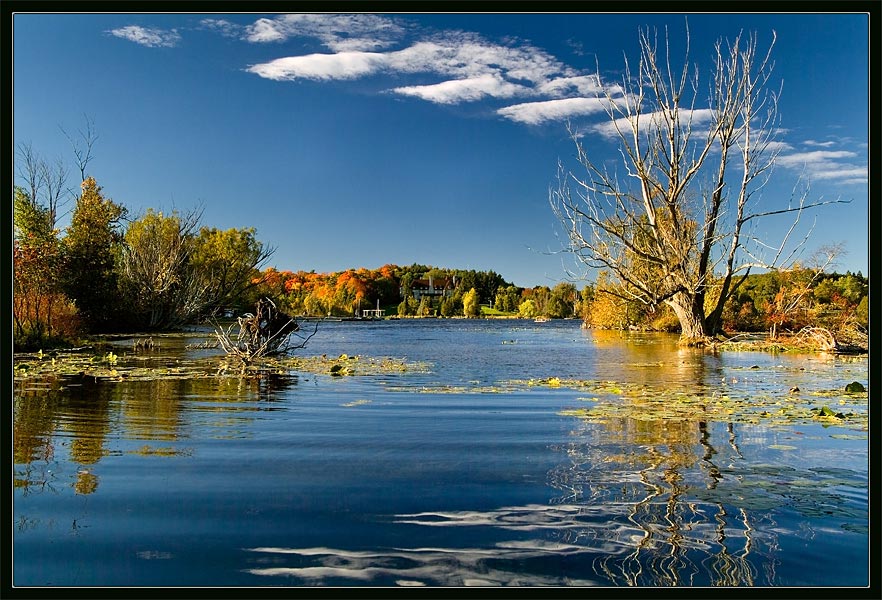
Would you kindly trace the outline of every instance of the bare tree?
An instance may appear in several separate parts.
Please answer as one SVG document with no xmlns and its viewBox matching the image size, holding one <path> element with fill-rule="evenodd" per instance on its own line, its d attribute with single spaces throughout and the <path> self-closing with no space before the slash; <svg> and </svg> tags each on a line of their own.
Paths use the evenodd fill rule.
<svg viewBox="0 0 882 600">
<path fill-rule="evenodd" d="M 85 123 L 84 127 L 78 131 L 78 137 L 71 135 L 62 127 L 59 127 L 72 146 L 76 164 L 81 176 L 81 181 L 86 180 L 86 172 L 88 165 L 94 158 L 92 154 L 93 147 L 98 138 L 93 119 L 87 115 L 84 115 Z"/>
<path fill-rule="evenodd" d="M 33 206 L 43 206 L 48 212 L 50 228 L 54 229 L 58 218 L 58 210 L 61 203 L 63 194 L 66 190 L 68 171 L 62 160 L 58 158 L 51 164 L 34 150 L 30 143 L 21 143 L 16 147 L 19 158 L 17 171 L 19 177 L 22 181 L 30 202 Z"/>
<path fill-rule="evenodd" d="M 576 149 L 581 175 L 574 174 L 559 163 L 557 188 L 550 191 L 551 207 L 568 234 L 568 247 L 585 266 L 610 271 L 621 283 L 619 294 L 652 307 L 668 303 L 680 321 L 683 343 L 699 343 L 719 331 L 724 304 L 746 278 L 752 268 L 774 268 L 791 260 L 807 236 L 790 251 L 790 240 L 805 209 L 830 202 L 806 203 L 807 189 L 793 196 L 785 209 L 762 210 L 754 195 L 767 184 L 780 146 L 775 139 L 778 128 L 778 92 L 769 88 L 772 82 L 774 34 L 767 51 L 759 51 L 756 34 L 729 42 L 717 41 L 707 107 L 700 108 L 700 73 L 689 65 L 689 30 L 682 67 L 674 68 L 667 31 L 661 54 L 657 34 L 649 29 L 639 31 L 640 57 L 636 73 L 626 60 L 622 85 L 604 86 L 604 105 L 609 119 L 607 131 L 618 144 L 625 178 L 588 156 L 578 131 L 568 128 Z M 759 218 L 791 212 L 794 221 L 778 243 L 771 244 L 754 237 L 752 227 Z M 708 312 L 705 301 L 712 291 L 718 296 Z"/>
<path fill-rule="evenodd" d="M 121 286 L 132 304 L 127 308 L 139 320 L 136 324 L 150 330 L 174 327 L 187 322 L 202 310 L 209 291 L 190 261 L 193 248 L 193 237 L 201 218 L 202 210 L 196 210 L 187 214 L 166 216 L 150 211 L 141 218 L 132 222 L 125 234 L 120 256 Z"/>
<path fill-rule="evenodd" d="M 17 147 L 17 152 L 19 159 L 17 166 L 17 174 L 24 184 L 24 188 L 32 205 L 36 205 L 40 195 L 44 186 L 43 171 L 41 167 L 42 160 L 38 154 L 30 143 L 20 143 Z"/>
</svg>

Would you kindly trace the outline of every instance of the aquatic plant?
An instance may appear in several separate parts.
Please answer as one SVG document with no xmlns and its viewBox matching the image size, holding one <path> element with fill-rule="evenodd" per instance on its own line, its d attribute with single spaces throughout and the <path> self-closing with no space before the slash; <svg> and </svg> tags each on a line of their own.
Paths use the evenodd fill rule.
<svg viewBox="0 0 882 600">
<path fill-rule="evenodd" d="M 366 376 L 383 374 L 426 373 L 432 368 L 428 363 L 409 361 L 400 358 L 379 356 L 375 357 L 342 354 L 338 357 L 318 356 L 281 357 L 265 357 L 251 364 L 243 364 L 238 357 L 216 356 L 183 359 L 179 356 L 152 353 L 148 358 L 137 352 L 116 355 L 112 350 L 105 354 L 70 352 L 20 354 L 15 357 L 13 372 L 14 381 L 21 386 L 17 393 L 42 390 L 48 385 L 65 385 L 87 377 L 96 380 L 123 381 L 167 379 L 192 379 L 212 377 L 228 378 L 261 377 L 267 373 L 286 374 L 294 372 L 331 375 Z"/>
</svg>

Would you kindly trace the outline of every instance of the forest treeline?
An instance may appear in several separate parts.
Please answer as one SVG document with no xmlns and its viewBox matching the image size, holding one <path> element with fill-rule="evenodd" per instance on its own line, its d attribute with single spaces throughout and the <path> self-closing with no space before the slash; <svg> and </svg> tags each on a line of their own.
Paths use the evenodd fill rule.
<svg viewBox="0 0 882 600">
<path fill-rule="evenodd" d="M 406 266 L 387 264 L 377 269 L 355 268 L 333 273 L 297 272 L 268 269 L 261 273 L 261 288 L 289 314 L 313 316 L 357 316 L 364 310 L 379 306 L 386 311 L 386 316 L 403 316 L 478 317 L 488 312 L 512 314 L 527 317 L 546 315 L 554 317 L 574 317 L 578 289 L 571 283 L 561 283 L 553 287 L 541 286 L 530 288 L 517 287 L 492 270 L 487 271 L 454 269 L 417 264 Z M 434 295 L 426 294 L 422 289 L 430 282 L 436 291 Z"/>
<path fill-rule="evenodd" d="M 582 319 L 588 326 L 600 328 L 679 331 L 679 320 L 668 306 L 653 307 L 640 303 L 602 272 L 595 282 L 579 287 L 566 281 L 553 286 L 518 287 L 493 271 L 451 269 L 419 264 L 404 266 L 389 264 L 375 269 L 354 268 L 332 273 L 280 270 L 262 267 L 275 250 L 257 239 L 254 228 L 218 229 L 200 224 L 201 212 L 166 214 L 150 209 L 138 217 L 130 217 L 127 207 L 106 197 L 94 177 L 84 178 L 66 229 L 57 228 L 56 205 L 40 197 L 39 190 L 17 186 L 14 191 L 14 251 L 13 328 L 15 349 L 21 350 L 72 344 L 89 333 L 167 330 L 230 313 L 249 312 L 260 297 L 270 297 L 282 311 L 294 316 L 357 316 L 365 309 L 382 308 L 387 316 L 481 317 L 491 315 Z M 833 331 L 855 328 L 866 330 L 868 323 L 868 280 L 859 273 L 828 273 L 805 266 L 788 270 L 749 275 L 726 304 L 722 322 L 725 331 L 795 331 L 809 325 L 825 327 Z M 426 294 L 424 288 L 429 280 L 442 293 Z"/>
<path fill-rule="evenodd" d="M 322 316 L 351 316 L 377 304 L 400 316 L 481 316 L 489 313 L 523 317 L 580 318 L 589 326 L 610 329 L 637 329 L 676 332 L 679 327 L 678 318 L 668 306 L 649 307 L 633 299 L 601 273 L 596 282 L 578 287 L 572 283 L 523 288 L 506 281 L 494 271 L 464 271 L 416 264 L 404 267 L 390 264 L 377 269 L 361 268 L 332 273 L 266 270 L 261 275 L 262 292 L 275 298 L 290 314 Z M 790 270 L 749 275 L 726 305 L 723 322 L 725 331 L 793 331 L 812 325 L 838 330 L 850 326 L 866 328 L 868 324 L 868 280 L 860 273 L 828 273 L 812 268 L 798 266 Z M 430 278 L 435 282 L 456 281 L 445 296 L 433 298 L 412 293 L 413 282 Z M 467 312 L 470 293 L 475 296 L 482 311 Z"/>
<path fill-rule="evenodd" d="M 199 224 L 200 213 L 170 214 L 149 210 L 137 218 L 130 218 L 126 207 L 106 197 L 93 177 L 85 178 L 68 226 L 62 231 L 56 227 L 54 211 L 20 186 L 14 189 L 14 282 L 13 305 L 14 339 L 17 350 L 69 344 L 88 333 L 167 330 L 230 312 L 247 312 L 260 297 L 269 297 L 288 315 L 352 317 L 378 305 L 390 316 L 480 317 L 489 314 L 525 317 L 580 318 L 589 326 L 598 328 L 679 331 L 678 318 L 668 306 L 653 307 L 640 303 L 601 273 L 596 281 L 579 289 L 572 283 L 520 288 L 493 271 L 461 270 L 414 264 L 407 266 L 388 264 L 376 269 L 355 268 L 333 273 L 260 269 L 274 250 L 257 239 L 254 228 L 220 230 Z M 795 331 L 810 324 L 835 331 L 868 326 L 868 280 L 859 273 L 827 273 L 804 266 L 788 270 L 749 275 L 726 305 L 722 323 L 725 331 Z M 445 293 L 435 296 L 421 295 L 418 288 L 429 280 Z"/>
</svg>

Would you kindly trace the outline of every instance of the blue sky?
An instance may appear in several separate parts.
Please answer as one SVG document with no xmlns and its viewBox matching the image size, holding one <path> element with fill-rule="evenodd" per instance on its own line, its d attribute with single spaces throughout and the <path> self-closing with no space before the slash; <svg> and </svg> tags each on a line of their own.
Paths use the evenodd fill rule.
<svg viewBox="0 0 882 600">
<path fill-rule="evenodd" d="M 639 27 L 668 27 L 676 46 L 684 39 L 685 14 L 312 14 L 125 14 L 16 14 L 13 21 L 14 143 L 29 143 L 47 159 L 64 158 L 73 167 L 73 154 L 60 126 L 73 133 L 91 117 L 99 136 L 89 170 L 107 194 L 137 215 L 149 207 L 168 212 L 204 206 L 203 224 L 215 227 L 256 227 L 258 238 L 277 249 L 268 265 L 279 269 L 329 271 L 415 262 L 443 267 L 494 270 L 518 286 L 553 285 L 581 268 L 561 249 L 560 229 L 547 202 L 559 158 L 569 162 L 575 153 L 566 129 L 567 118 L 584 133 L 583 144 L 600 162 L 616 157 L 616 146 L 601 133 L 605 114 L 595 111 L 597 65 L 604 83 L 621 79 L 624 55 L 636 61 Z M 796 239 L 817 222 L 803 259 L 823 244 L 844 244 L 835 269 L 868 272 L 868 16 L 859 14 L 689 14 L 691 60 L 706 74 L 716 40 L 756 31 L 762 48 L 776 31 L 775 76 L 782 84 L 778 162 L 760 201 L 772 208 L 785 205 L 799 176 L 811 183 L 809 200 L 843 198 L 852 203 L 821 207 L 803 217 Z M 784 220 L 763 223 L 756 232 L 774 242 L 782 237 Z"/>
</svg>

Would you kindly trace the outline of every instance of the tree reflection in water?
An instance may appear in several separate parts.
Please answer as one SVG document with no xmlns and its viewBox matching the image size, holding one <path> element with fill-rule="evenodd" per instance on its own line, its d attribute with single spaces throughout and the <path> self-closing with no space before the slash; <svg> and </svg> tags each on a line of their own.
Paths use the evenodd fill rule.
<svg viewBox="0 0 882 600">
<path fill-rule="evenodd" d="M 193 426 L 209 426 L 226 430 L 220 437 L 238 435 L 250 417 L 246 415 L 222 419 L 196 418 L 200 414 L 223 414 L 269 410 L 282 396 L 281 392 L 297 383 L 297 376 L 286 373 L 265 372 L 249 377 L 210 377 L 184 378 L 166 377 L 129 381 L 106 381 L 87 375 L 52 377 L 19 383 L 14 396 L 13 455 L 16 468 L 14 484 L 24 496 L 45 491 L 59 492 L 61 465 L 66 459 L 78 466 L 70 484 L 76 494 L 93 494 L 99 489 L 100 462 L 106 456 L 120 453 L 121 440 L 179 442 L 187 437 L 186 430 Z M 147 444 L 127 453 L 167 457 L 188 453 L 172 446 L 156 449 Z M 58 456 L 59 448 L 67 448 L 69 456 Z"/>
<path fill-rule="evenodd" d="M 769 516 L 748 513 L 745 509 L 699 500 L 690 491 L 699 488 L 715 489 L 722 476 L 715 460 L 722 452 L 711 444 L 713 425 L 701 420 L 653 420 L 649 414 L 609 421 L 603 425 L 586 423 L 572 433 L 573 441 L 563 448 L 570 460 L 549 474 L 551 485 L 565 493 L 553 502 L 590 507 L 601 505 L 623 506 L 629 527 L 620 531 L 614 528 L 566 529 L 558 531 L 562 543 L 580 544 L 583 537 L 625 534 L 615 540 L 629 547 L 629 552 L 600 555 L 594 561 L 595 572 L 616 585 L 643 586 L 669 586 L 692 585 L 737 586 L 770 584 L 774 579 L 776 538 L 767 525 L 760 532 L 755 521 Z M 733 423 L 727 425 L 725 461 L 736 460 L 741 456 Z"/>
<path fill-rule="evenodd" d="M 732 464 L 742 459 L 734 423 L 708 423 L 698 406 L 694 418 L 660 416 L 653 404 L 631 396 L 620 401 L 627 404 L 627 416 L 606 419 L 604 423 L 581 421 L 567 445 L 559 448 L 569 460 L 549 473 L 549 484 L 564 493 L 552 502 L 586 507 L 619 506 L 626 512 L 627 528 L 559 529 L 560 542 L 580 544 L 583 537 L 594 538 L 619 534 L 618 539 L 608 541 L 621 543 L 629 548 L 626 552 L 601 554 L 594 561 L 595 572 L 615 585 L 646 586 L 712 585 L 717 586 L 766 585 L 774 581 L 776 540 L 771 521 L 759 530 L 757 520 L 770 520 L 768 513 L 749 512 L 733 503 L 700 500 L 694 490 L 714 490 L 724 477 L 718 464 L 721 460 L 732 478 Z M 665 361 L 664 371 L 646 370 L 643 375 L 647 383 L 658 385 L 662 381 L 672 381 L 706 390 L 722 379 L 717 360 L 693 349 L 678 349 L 674 360 Z M 718 449 L 712 438 L 725 432 L 726 440 Z"/>
</svg>

